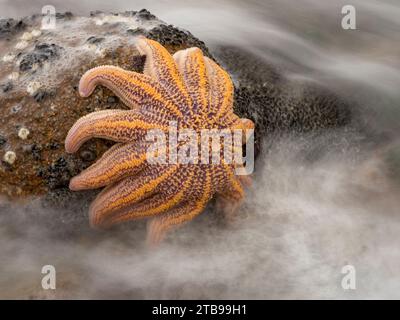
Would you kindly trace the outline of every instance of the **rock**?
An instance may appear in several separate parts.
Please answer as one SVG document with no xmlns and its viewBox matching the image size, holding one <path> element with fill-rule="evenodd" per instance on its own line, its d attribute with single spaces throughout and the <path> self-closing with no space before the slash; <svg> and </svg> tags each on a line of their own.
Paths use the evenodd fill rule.
<svg viewBox="0 0 400 320">
<path fill-rule="evenodd" d="M 13 87 L 13 86 L 12 82 L 8 82 L 4 84 L 3 84 L 0 86 L 3 93 L 10 91 Z"/>
<path fill-rule="evenodd" d="M 92 37 L 89 37 L 86 41 L 87 43 L 92 44 L 96 44 L 101 42 L 105 39 L 102 37 L 90 36 Z"/>
<path fill-rule="evenodd" d="M 21 31 L 25 29 L 26 25 L 24 21 L 23 20 L 5 19 L 0 19 L 0 40 L 3 39 L 8 39 Z"/>
<path fill-rule="evenodd" d="M 135 16 L 136 16 L 144 20 L 152 20 L 156 19 L 156 16 L 155 16 L 149 12 L 149 11 L 145 9 L 142 9 L 136 13 Z"/>
<path fill-rule="evenodd" d="M 13 164 L 12 171 L 3 161 L 0 165 L 0 193 L 11 198 L 40 195 L 53 204 L 64 198 L 62 202 L 68 204 L 67 198 L 76 194 L 68 190 L 69 179 L 89 166 L 113 144 L 108 141 L 94 139 L 85 143 L 77 154 L 67 155 L 64 149 L 64 140 L 69 129 L 78 118 L 96 110 L 109 109 L 126 109 L 125 105 L 108 89 L 99 86 L 89 98 L 82 100 L 77 90 L 80 77 L 86 71 L 95 66 L 109 64 L 139 72 L 143 70 L 145 59 L 135 48 L 134 43 L 136 35 L 142 35 L 160 42 L 171 52 L 195 46 L 203 50 L 204 54 L 215 59 L 204 43 L 189 32 L 163 22 L 146 10 L 107 14 L 97 11 L 91 13 L 90 17 L 76 17 L 69 13 L 57 14 L 57 24 L 63 26 L 55 31 L 47 30 L 27 40 L 26 49 L 15 49 L 20 31 L 31 32 L 40 29 L 41 17 L 33 16 L 20 21 L 0 20 L 0 39 L 8 38 L 0 43 L 0 56 L 15 56 L 14 60 L 9 59 L 0 66 L 0 84 L 3 88 L 10 83 L 11 87 L 0 93 L 0 158 L 10 149 L 17 154 L 18 161 Z M 303 132 L 346 125 L 351 116 L 346 104 L 321 88 L 314 88 L 284 80 L 279 71 L 258 63 L 254 65 L 251 59 L 231 50 L 228 54 L 218 54 L 218 61 L 232 73 L 237 80 L 235 92 L 235 109 L 238 114 L 252 119 L 256 122 L 257 144 L 259 150 L 261 137 L 272 132 L 283 131 Z M 29 129 L 29 143 L 18 137 L 15 127 L 22 125 Z M 9 74 L 19 72 L 19 76 L 9 81 Z M 86 207 L 89 200 L 83 196 L 82 200 Z M 58 200 L 50 201 L 55 194 Z M 238 65 L 248 62 L 249 66 Z"/>
<path fill-rule="evenodd" d="M 56 57 L 59 56 L 59 52 L 63 49 L 61 47 L 53 43 L 52 44 L 42 43 L 36 45 L 33 51 L 23 55 L 19 65 L 19 68 L 22 72 L 30 70 L 38 63 L 40 67 L 43 62 Z"/>
<path fill-rule="evenodd" d="M 234 110 L 240 115 L 253 120 L 256 124 L 255 139 L 255 146 L 256 156 L 261 150 L 261 141 L 263 137 L 268 137 L 266 143 L 267 147 L 282 135 L 293 134 L 297 135 L 313 133 L 318 136 L 322 130 L 341 128 L 352 125 L 353 118 L 352 109 L 349 102 L 344 100 L 328 89 L 311 82 L 291 80 L 284 78 L 282 70 L 263 61 L 240 48 L 230 47 L 222 47 L 217 51 L 216 55 L 220 62 L 230 73 L 235 75 L 235 89 Z"/>
<path fill-rule="evenodd" d="M 173 52 L 183 49 L 193 47 L 197 47 L 202 50 L 204 55 L 213 58 L 209 51 L 204 42 L 196 38 L 189 32 L 185 30 L 182 30 L 172 25 L 160 24 L 160 25 L 147 31 L 145 35 L 149 38 L 157 41 L 163 45 L 168 48 Z"/>
</svg>

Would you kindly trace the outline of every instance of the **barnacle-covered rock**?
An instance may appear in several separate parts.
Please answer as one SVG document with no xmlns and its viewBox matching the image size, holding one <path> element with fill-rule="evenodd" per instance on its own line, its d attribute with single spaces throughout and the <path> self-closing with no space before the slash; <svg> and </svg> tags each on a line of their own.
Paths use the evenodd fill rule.
<svg viewBox="0 0 400 320">
<path fill-rule="evenodd" d="M 97 11 L 91 13 L 89 17 L 74 16 L 70 13 L 57 13 L 55 29 L 41 29 L 42 16 L 37 15 L 18 20 L 7 19 L 0 20 L 0 89 L 0 160 L 8 152 L 16 155 L 12 164 L 0 161 L 0 194 L 13 198 L 46 194 L 47 200 L 53 194 L 66 196 L 71 193 L 67 190 L 69 179 L 90 165 L 111 145 L 100 139 L 87 142 L 76 155 L 67 155 L 64 150 L 64 140 L 69 129 L 78 118 L 96 110 L 126 108 L 110 90 L 99 86 L 88 99 L 81 99 L 77 90 L 79 80 L 83 73 L 93 67 L 107 64 L 141 72 L 146 58 L 140 55 L 135 46 L 136 36 L 141 35 L 159 42 L 171 52 L 190 47 L 199 47 L 206 56 L 215 59 L 232 74 L 235 84 L 235 111 L 238 115 L 251 118 L 256 124 L 257 150 L 264 135 L 279 131 L 305 131 L 345 125 L 350 117 L 348 106 L 324 90 L 286 81 L 279 71 L 244 54 L 229 50 L 212 55 L 204 43 L 189 32 L 161 21 L 148 11 L 144 10 L 110 14 Z M 29 133 L 20 130 L 25 127 Z"/>
<path fill-rule="evenodd" d="M 100 88 L 88 99 L 80 99 L 77 88 L 80 77 L 86 70 L 98 65 L 109 64 L 141 72 L 146 58 L 140 55 L 135 47 L 135 35 L 141 35 L 160 40 L 169 45 L 170 51 L 193 46 L 197 46 L 208 52 L 204 44 L 188 32 L 165 24 L 145 9 L 117 14 L 108 14 L 100 12 L 92 12 L 90 17 L 78 17 L 68 13 L 57 13 L 55 29 L 41 29 L 42 16 L 31 16 L 22 20 L 4 19 L 0 20 L 0 58 L 2 62 L 0 69 L 0 132 L 1 136 L 0 193 L 9 197 L 48 194 L 58 189 L 67 187 L 70 178 L 88 166 L 111 145 L 107 142 L 99 140 L 87 144 L 74 156 L 66 155 L 64 151 L 64 140 L 69 128 L 80 117 L 93 111 L 114 108 L 122 109 L 126 108 L 112 92 L 104 88 Z M 7 152 L 16 157 L 7 157 L 8 163 L 3 159 Z M 137 30 L 137 34 L 132 34 L 129 30 Z"/>
</svg>

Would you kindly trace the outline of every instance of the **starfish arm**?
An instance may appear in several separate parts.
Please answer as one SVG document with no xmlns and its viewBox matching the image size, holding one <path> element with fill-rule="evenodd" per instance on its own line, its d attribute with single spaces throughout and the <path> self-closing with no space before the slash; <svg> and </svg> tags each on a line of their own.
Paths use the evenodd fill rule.
<svg viewBox="0 0 400 320">
<path fill-rule="evenodd" d="M 243 176 L 238 176 L 238 178 L 242 186 L 249 188 L 252 186 L 253 182 L 252 178 L 250 176 L 242 175 Z"/>
<path fill-rule="evenodd" d="M 203 179 L 201 186 L 198 191 L 200 192 L 197 198 L 190 199 L 190 198 L 185 199 L 186 201 L 166 212 L 162 215 L 151 220 L 148 226 L 148 244 L 155 245 L 162 241 L 166 234 L 169 230 L 193 219 L 205 209 L 206 205 L 212 196 L 211 183 L 211 176 L 209 172 L 205 172 L 202 176 L 196 175 L 199 179 Z"/>
<path fill-rule="evenodd" d="M 162 45 L 155 41 L 141 37 L 138 40 L 136 45 L 138 50 L 141 54 L 146 55 L 146 60 L 144 68 L 144 73 L 159 82 L 170 94 L 177 105 L 188 107 L 191 103 L 190 97 L 184 85 L 182 77 L 172 56 Z"/>
<path fill-rule="evenodd" d="M 116 144 L 103 154 L 103 156 L 95 163 L 78 175 L 72 178 L 70 182 L 69 188 L 74 191 L 88 189 L 93 189 L 106 186 L 106 185 L 114 183 L 124 177 L 135 174 L 144 168 L 146 164 L 146 147 L 144 143 L 131 143 L 129 144 Z"/>
<path fill-rule="evenodd" d="M 71 129 L 66 138 L 65 147 L 68 153 L 75 152 L 84 142 L 93 137 L 105 138 L 119 142 L 108 151 L 93 165 L 71 180 L 70 189 L 76 190 L 105 187 L 92 204 L 89 211 L 91 225 L 95 227 L 104 227 L 130 220 L 149 217 L 153 219 L 149 224 L 148 241 L 153 245 L 162 240 L 167 231 L 189 221 L 202 212 L 213 195 L 219 195 L 226 211 L 234 211 L 244 198 L 244 188 L 248 183 L 247 177 L 237 177 L 234 171 L 241 165 L 228 159 L 240 160 L 243 146 L 246 142 L 235 130 L 254 129 L 253 121 L 239 118 L 233 111 L 233 84 L 228 74 L 213 61 L 203 55 L 200 49 L 196 48 L 180 51 L 173 56 L 157 42 L 140 37 L 136 45 L 140 53 L 146 55 L 144 74 L 127 71 L 113 66 L 103 66 L 91 69 L 82 76 L 79 87 L 80 96 L 86 97 L 92 94 L 97 85 L 102 85 L 112 90 L 131 110 L 107 110 L 93 113 L 78 120 Z M 176 158 L 170 153 L 171 141 L 168 140 L 169 150 L 164 147 L 165 137 L 156 136 L 157 140 L 154 145 L 144 139 L 152 129 L 169 134 L 171 121 L 175 121 L 179 128 L 192 127 L 197 133 L 206 128 L 234 131 L 234 150 L 226 147 L 231 138 L 224 135 L 224 147 L 219 152 L 220 163 L 210 165 L 205 163 L 181 164 L 168 164 L 162 161 L 170 161 Z M 179 155 L 189 155 L 187 145 L 179 143 Z M 155 156 L 156 164 L 149 157 L 151 153 Z"/>
<path fill-rule="evenodd" d="M 175 166 L 171 167 L 161 167 L 150 166 L 134 176 L 127 177 L 121 181 L 107 187 L 100 193 L 92 204 L 89 211 L 90 220 L 92 226 L 101 226 L 103 221 L 106 221 L 109 217 L 117 212 L 130 206 L 154 194 L 161 183 L 172 176 L 176 172 L 177 168 Z"/>
<path fill-rule="evenodd" d="M 155 217 L 150 221 L 148 225 L 147 238 L 147 242 L 150 246 L 154 246 L 161 242 L 164 238 L 167 232 L 174 228 L 179 226 L 193 219 L 203 211 L 205 207 L 205 203 L 196 206 L 192 204 L 186 203 L 185 205 L 181 205 L 160 216 Z"/>
<path fill-rule="evenodd" d="M 247 131 L 249 130 L 253 130 L 255 129 L 255 125 L 253 121 L 249 119 L 245 118 L 240 118 L 235 115 L 233 116 L 236 118 L 232 118 L 229 122 L 229 126 L 231 130 L 241 130 L 242 138 L 242 144 L 244 145 L 248 140 L 249 136 L 247 136 Z"/>
<path fill-rule="evenodd" d="M 230 179 L 222 192 L 218 193 L 216 204 L 217 211 L 220 211 L 224 216 L 227 222 L 233 222 L 236 213 L 238 209 L 242 203 L 244 198 L 244 191 L 243 186 L 247 186 L 251 183 L 251 179 L 246 176 L 239 176 L 230 175 Z"/>
<path fill-rule="evenodd" d="M 234 165 L 230 164 L 227 164 L 223 162 L 222 166 L 224 169 L 224 181 L 219 182 L 220 189 L 217 191 L 220 196 L 227 199 L 234 201 L 239 201 L 244 198 L 244 191 L 242 183 L 238 176 L 234 172 Z"/>
<path fill-rule="evenodd" d="M 209 104 L 209 90 L 210 92 L 208 77 L 205 63 L 205 59 L 201 50 L 196 47 L 178 51 L 173 56 L 184 79 L 185 84 L 193 102 L 193 110 L 194 114 L 200 113 L 204 121 Z"/>
<path fill-rule="evenodd" d="M 211 59 L 204 57 L 207 71 L 207 73 L 210 85 L 210 113 L 215 122 L 219 122 L 221 117 L 223 117 L 227 114 L 233 113 L 233 97 L 234 89 L 232 81 L 228 73 L 224 70 L 216 63 Z"/>
<path fill-rule="evenodd" d="M 182 177 L 177 178 L 176 174 L 159 186 L 158 190 L 168 190 L 168 192 L 162 191 L 149 198 L 143 200 L 119 211 L 114 214 L 102 224 L 108 226 L 126 221 L 147 217 L 149 217 L 163 213 L 175 207 L 181 203 L 185 197 L 193 182 L 194 174 L 193 172 L 189 172 L 186 178 Z"/>
<path fill-rule="evenodd" d="M 79 92 L 82 97 L 89 97 L 98 85 L 102 85 L 113 91 L 126 105 L 132 109 L 136 109 L 142 106 L 153 109 L 156 113 L 160 112 L 167 117 L 172 115 L 181 119 L 182 115 L 176 104 L 172 103 L 173 99 L 167 91 L 158 83 L 154 79 L 147 75 L 129 71 L 123 69 L 115 66 L 101 66 L 88 70 L 82 77 L 79 84 Z"/>
<path fill-rule="evenodd" d="M 108 139 L 118 142 L 129 142 L 137 140 L 144 137 L 147 134 L 148 130 L 155 129 L 168 130 L 168 125 L 159 125 L 152 118 L 145 117 L 138 112 L 131 110 L 102 110 L 104 111 L 93 112 L 79 119 L 69 131 L 65 143 L 65 148 L 68 153 L 75 153 L 83 143 L 90 139 L 95 137 Z"/>
<path fill-rule="evenodd" d="M 250 130 L 255 128 L 254 122 L 246 118 L 240 118 L 235 115 L 234 115 L 235 117 L 232 122 L 230 128 L 233 129 Z"/>
<path fill-rule="evenodd" d="M 232 179 L 230 184 L 228 188 L 225 188 L 224 192 L 220 194 L 221 197 L 228 200 L 229 201 L 240 202 L 244 197 L 244 192 L 243 187 L 240 181 L 236 178 Z"/>
<path fill-rule="evenodd" d="M 242 201 L 238 201 L 234 200 L 229 197 L 227 197 L 219 196 L 216 201 L 216 211 L 221 214 L 222 214 L 225 220 L 228 224 L 233 222 L 235 221 L 236 215 L 240 206 Z"/>
</svg>

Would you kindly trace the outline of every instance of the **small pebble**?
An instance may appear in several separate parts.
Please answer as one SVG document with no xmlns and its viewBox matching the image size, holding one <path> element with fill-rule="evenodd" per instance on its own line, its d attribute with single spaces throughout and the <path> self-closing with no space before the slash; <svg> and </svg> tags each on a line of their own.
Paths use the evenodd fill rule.
<svg viewBox="0 0 400 320">
<path fill-rule="evenodd" d="M 6 143 L 7 142 L 6 138 L 1 135 L 0 136 L 0 147 Z"/>
<path fill-rule="evenodd" d="M 80 156 L 82 160 L 87 161 L 92 161 L 96 159 L 94 158 L 96 158 L 94 153 L 88 150 L 84 150 L 80 152 Z"/>
<path fill-rule="evenodd" d="M 40 30 L 35 29 L 35 31 L 34 29 L 31 33 L 33 37 L 38 37 L 42 34 Z"/>
<path fill-rule="evenodd" d="M 11 54 L 8 54 L 4 55 L 2 59 L 4 63 L 5 62 L 10 62 L 14 60 L 15 59 L 15 55 Z"/>
<path fill-rule="evenodd" d="M 109 96 L 107 99 L 107 103 L 112 104 L 116 103 L 117 101 L 117 97 L 113 96 Z"/>
<path fill-rule="evenodd" d="M 11 112 L 13 113 L 16 113 L 20 111 L 22 109 L 22 105 L 20 104 L 16 105 L 15 105 L 11 108 Z"/>
<path fill-rule="evenodd" d="M 8 75 L 8 79 L 11 80 L 18 80 L 19 76 L 19 73 L 17 72 L 12 72 L 12 73 Z"/>
<path fill-rule="evenodd" d="M 26 41 L 28 41 L 32 39 L 33 37 L 31 33 L 30 32 L 27 32 L 23 33 L 23 34 L 20 39 Z"/>
<path fill-rule="evenodd" d="M 11 165 L 15 162 L 16 158 L 16 153 L 12 151 L 7 151 L 4 156 L 3 158 L 4 162 L 5 162 Z"/>
<path fill-rule="evenodd" d="M 102 19 L 96 18 L 95 20 L 94 18 L 95 24 L 100 26 L 104 24 L 104 21 Z"/>
<path fill-rule="evenodd" d="M 19 129 L 18 133 L 18 137 L 23 140 L 26 140 L 28 137 L 30 132 L 27 128 L 23 127 Z"/>
</svg>

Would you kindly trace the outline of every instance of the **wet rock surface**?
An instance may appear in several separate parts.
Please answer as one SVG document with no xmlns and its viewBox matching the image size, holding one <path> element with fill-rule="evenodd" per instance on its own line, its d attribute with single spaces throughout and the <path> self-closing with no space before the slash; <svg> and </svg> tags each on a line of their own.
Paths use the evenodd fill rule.
<svg viewBox="0 0 400 320">
<path fill-rule="evenodd" d="M 32 52 L 25 54 L 22 58 L 21 62 L 19 63 L 19 67 L 20 71 L 24 72 L 33 69 L 37 64 L 40 68 L 43 62 L 50 59 L 55 58 L 59 55 L 59 51 L 63 48 L 53 43 L 54 44 L 40 43 L 42 44 L 37 44 Z"/>
<path fill-rule="evenodd" d="M 41 16 L 33 16 L 20 21 L 8 20 L 0 22 L 0 39 L 4 39 L 0 51 L 3 62 L 0 68 L 0 148 L 0 159 L 9 151 L 15 152 L 16 158 L 12 165 L 2 160 L 0 166 L 0 194 L 10 199 L 22 199 L 40 195 L 45 206 L 59 207 L 62 212 L 68 212 L 72 218 L 67 218 L 61 213 L 52 223 L 63 223 L 67 220 L 70 227 L 80 223 L 87 214 L 87 207 L 96 191 L 78 194 L 68 190 L 69 180 L 95 161 L 113 143 L 96 138 L 84 144 L 76 154 L 68 155 L 64 149 L 64 140 L 69 129 L 78 118 L 91 112 L 106 109 L 126 109 L 125 105 L 108 89 L 99 86 L 88 99 L 81 99 L 77 90 L 80 77 L 84 72 L 93 67 L 106 64 L 115 65 L 138 72 L 142 71 L 146 57 L 139 55 L 134 46 L 135 36 L 144 35 L 161 43 L 172 53 L 178 50 L 195 46 L 227 68 L 235 80 L 235 110 L 238 115 L 252 119 L 256 124 L 256 152 L 260 152 L 262 137 L 278 132 L 305 132 L 345 126 L 351 121 L 351 114 L 348 105 L 324 89 L 287 81 L 271 66 L 254 62 L 240 51 L 228 50 L 214 58 L 204 43 L 189 32 L 163 22 L 146 10 L 109 14 L 93 11 L 89 17 L 75 17 L 71 13 L 57 14 L 57 30 L 40 30 Z M 26 139 L 19 138 L 18 133 L 21 126 L 30 131 Z"/>
</svg>

